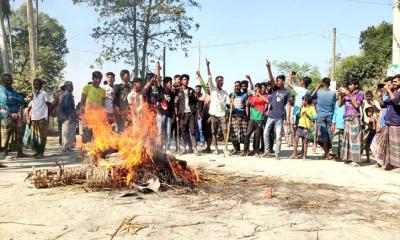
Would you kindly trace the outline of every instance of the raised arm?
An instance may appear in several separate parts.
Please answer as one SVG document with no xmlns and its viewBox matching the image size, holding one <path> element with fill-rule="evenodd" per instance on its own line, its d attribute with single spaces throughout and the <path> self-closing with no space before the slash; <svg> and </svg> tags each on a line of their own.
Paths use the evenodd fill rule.
<svg viewBox="0 0 400 240">
<path fill-rule="evenodd" d="M 248 79 L 248 80 L 250 84 L 250 89 L 253 90 L 254 90 L 254 85 L 251 78 L 249 74 L 245 75 L 245 78 Z"/>
<path fill-rule="evenodd" d="M 289 71 L 288 80 L 288 87 L 292 89 L 295 87 L 293 83 L 292 85 L 292 78 L 295 76 L 292 70 Z"/>
<path fill-rule="evenodd" d="M 210 61 L 209 63 L 208 59 L 206 59 L 207 70 L 208 76 L 208 83 L 210 87 L 210 90 L 212 90 L 216 88 L 216 87 L 212 80 L 212 76 L 210 68 Z"/>
<path fill-rule="evenodd" d="M 317 93 L 318 91 L 322 86 L 322 84 L 320 83 L 318 83 L 315 88 L 314 92 L 312 94 L 313 98 Z"/>
<path fill-rule="evenodd" d="M 275 80 L 273 76 L 271 68 L 271 64 L 270 61 L 267 60 L 267 61 L 266 65 L 269 77 L 271 83 L 271 87 L 274 88 L 275 86 Z"/>
<path fill-rule="evenodd" d="M 160 86 L 161 88 L 161 79 L 160 72 L 161 68 L 160 63 L 158 60 L 156 63 L 156 80 L 158 89 Z"/>
</svg>

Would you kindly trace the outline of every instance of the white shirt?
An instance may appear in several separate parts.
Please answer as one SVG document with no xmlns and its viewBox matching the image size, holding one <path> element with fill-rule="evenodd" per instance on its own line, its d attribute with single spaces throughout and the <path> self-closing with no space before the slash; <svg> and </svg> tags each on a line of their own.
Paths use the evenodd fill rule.
<svg viewBox="0 0 400 240">
<path fill-rule="evenodd" d="M 185 113 L 190 113 L 191 111 L 189 103 L 189 90 L 187 89 L 183 89 L 183 90 L 185 97 Z"/>
<path fill-rule="evenodd" d="M 137 113 L 138 112 L 142 110 L 143 101 L 143 97 L 141 93 L 139 92 L 132 91 L 128 94 L 127 99 L 129 105 L 134 105 L 136 109 Z"/>
<path fill-rule="evenodd" d="M 38 94 L 34 94 L 32 102 L 32 114 L 31 119 L 33 120 L 37 120 L 46 119 L 47 121 L 48 115 L 48 108 L 47 103 L 50 102 L 50 99 L 48 94 L 43 89 L 41 90 L 40 90 Z"/>
<path fill-rule="evenodd" d="M 107 113 L 112 113 L 114 112 L 113 105 L 113 101 L 112 103 L 113 97 L 113 93 L 114 95 L 113 88 L 108 85 L 103 85 L 102 87 L 106 92 L 106 97 L 104 103 Z"/>
<path fill-rule="evenodd" d="M 211 76 L 209 76 L 208 83 L 209 81 L 210 89 L 210 101 L 209 114 L 214 116 L 217 117 L 224 117 L 226 113 L 225 112 L 225 106 L 228 102 L 229 97 L 228 93 L 224 90 L 223 89 L 219 90 L 213 82 Z"/>
</svg>

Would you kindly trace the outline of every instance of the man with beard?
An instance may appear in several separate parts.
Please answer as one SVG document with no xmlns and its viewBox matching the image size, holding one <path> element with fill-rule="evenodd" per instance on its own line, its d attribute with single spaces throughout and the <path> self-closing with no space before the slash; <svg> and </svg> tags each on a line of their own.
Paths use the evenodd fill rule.
<svg viewBox="0 0 400 240">
<path fill-rule="evenodd" d="M 389 170 L 400 167 L 400 146 L 399 142 L 400 134 L 400 75 L 396 75 L 393 79 L 387 78 L 385 85 L 383 89 L 378 89 L 376 94 L 381 107 L 388 109 L 385 118 L 385 125 L 382 130 L 375 138 L 373 145 L 375 146 L 374 150 L 376 158 L 377 158 L 378 166 L 384 166 L 385 170 Z M 383 91 L 387 93 L 388 97 L 386 100 L 382 100 Z"/>
<path fill-rule="evenodd" d="M 212 80 L 212 76 L 210 68 L 210 61 L 206 60 L 208 75 L 208 83 L 210 87 L 210 109 L 209 111 L 211 119 L 212 130 L 214 142 L 215 147 L 214 154 L 218 154 L 218 130 L 220 127 L 224 137 L 224 141 L 226 141 L 228 136 L 227 135 L 226 113 L 225 108 L 229 97 L 227 92 L 222 89 L 224 81 L 224 78 L 221 76 L 217 76 L 215 79 L 215 84 Z"/>
<path fill-rule="evenodd" d="M 247 130 L 247 123 L 246 108 L 247 96 L 246 92 L 242 91 L 243 90 L 243 86 L 240 81 L 235 81 L 235 90 L 233 98 L 233 108 L 230 132 L 230 137 L 234 148 L 230 155 L 238 154 L 240 151 L 240 140 L 243 139 Z"/>
</svg>

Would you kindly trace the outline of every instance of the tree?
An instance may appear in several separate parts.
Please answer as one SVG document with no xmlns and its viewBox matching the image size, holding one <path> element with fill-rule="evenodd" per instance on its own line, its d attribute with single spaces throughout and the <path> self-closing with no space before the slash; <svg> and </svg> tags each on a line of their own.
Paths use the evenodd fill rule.
<svg viewBox="0 0 400 240">
<path fill-rule="evenodd" d="M 274 64 L 278 69 L 281 75 L 282 74 L 287 75 L 289 71 L 296 71 L 297 73 L 297 78 L 301 79 L 302 78 L 307 76 L 311 78 L 312 82 L 310 88 L 312 90 L 314 90 L 316 84 L 320 82 L 321 82 L 321 74 L 318 69 L 318 67 L 307 63 L 300 64 L 295 62 L 284 61 L 282 62 L 274 62 Z"/>
<path fill-rule="evenodd" d="M 379 82 L 385 77 L 385 70 L 391 60 L 392 42 L 392 24 L 384 22 L 376 26 L 372 26 L 361 32 L 359 41 L 360 45 L 361 53 L 357 55 L 353 55 L 342 59 L 338 64 L 336 69 L 336 73 L 338 81 L 338 86 L 347 86 L 348 81 L 353 78 L 360 80 L 360 87 L 367 89 Z"/>
<path fill-rule="evenodd" d="M 147 70 L 148 59 L 158 57 L 157 51 L 164 45 L 172 51 L 180 47 L 187 51 L 185 47 L 190 43 L 192 38 L 190 32 L 193 28 L 197 29 L 199 25 L 195 23 L 192 17 L 187 16 L 186 12 L 188 8 L 197 8 L 201 6 L 194 0 L 117 0 L 113 1 L 103 0 L 72 0 L 76 3 L 86 3 L 94 7 L 99 16 L 99 26 L 93 29 L 92 37 L 98 41 L 103 43 L 103 50 L 96 62 L 100 64 L 104 61 L 110 61 L 115 62 L 122 61 L 133 66 L 134 77 L 139 76 L 139 71 L 143 79 Z"/>
<path fill-rule="evenodd" d="M 44 80 L 46 90 L 52 94 L 63 80 L 63 73 L 62 71 L 66 65 L 64 58 L 68 51 L 66 43 L 65 30 L 63 26 L 59 24 L 57 20 L 44 13 L 39 13 L 39 33 L 38 38 L 41 44 L 40 43 L 38 54 L 39 57 L 37 74 Z M 15 88 L 22 92 L 28 97 L 31 93 L 31 72 L 29 63 L 30 59 L 28 33 L 28 24 L 26 14 L 26 6 L 22 5 L 19 9 L 12 13 L 10 21 L 11 25 L 11 36 L 13 40 L 14 47 L 15 69 Z"/>
<path fill-rule="evenodd" d="M 7 40 L 5 27 L 4 20 L 8 18 L 11 12 L 9 1 L 10 0 L 0 0 L 0 50 L 2 58 L 2 63 L 3 71 L 6 73 L 12 73 L 12 68 L 10 64 L 10 60 L 8 44 Z"/>
</svg>

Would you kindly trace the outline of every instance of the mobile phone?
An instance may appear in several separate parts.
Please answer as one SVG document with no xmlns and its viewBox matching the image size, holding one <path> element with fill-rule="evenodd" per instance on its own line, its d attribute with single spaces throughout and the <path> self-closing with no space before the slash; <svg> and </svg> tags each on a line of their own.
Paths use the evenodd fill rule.
<svg viewBox="0 0 400 240">
<path fill-rule="evenodd" d="M 384 88 L 385 84 L 383 83 L 378 83 L 377 86 L 378 89 L 380 89 Z"/>
</svg>

